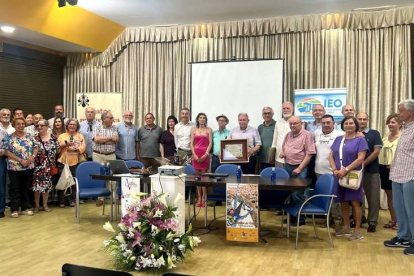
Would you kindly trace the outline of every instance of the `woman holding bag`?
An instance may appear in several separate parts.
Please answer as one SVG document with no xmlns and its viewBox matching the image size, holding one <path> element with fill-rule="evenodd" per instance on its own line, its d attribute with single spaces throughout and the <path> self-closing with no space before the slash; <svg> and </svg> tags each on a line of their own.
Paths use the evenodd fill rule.
<svg viewBox="0 0 414 276">
<path fill-rule="evenodd" d="M 338 136 L 335 140 L 331 147 L 331 152 L 329 156 L 329 161 L 335 178 L 335 188 L 337 197 L 337 201 L 341 203 L 342 216 L 343 224 L 343 228 L 336 233 L 336 236 L 349 236 L 349 240 L 359 240 L 363 238 L 360 231 L 361 219 L 361 206 L 363 198 L 362 189 L 362 185 L 356 190 L 343 187 L 339 185 L 339 181 L 347 176 L 350 171 L 355 170 L 361 170 L 368 149 L 368 145 L 364 137 L 357 135 L 357 133 L 359 126 L 357 119 L 351 116 L 346 116 L 341 123 L 341 129 L 346 133 L 342 136 Z M 353 214 L 355 221 L 355 228 L 354 233 L 351 233 L 350 227 L 349 210 L 350 205 L 352 206 Z"/>
<path fill-rule="evenodd" d="M 56 174 L 56 159 L 59 146 L 56 137 L 52 134 L 48 134 L 48 121 L 42 118 L 38 123 L 37 127 L 38 135 L 35 136 L 35 140 L 38 142 L 39 148 L 38 153 L 35 158 L 35 166 L 33 176 L 34 205 L 33 213 L 35 213 L 42 209 L 47 212 L 51 211 L 48 206 L 48 197 L 52 187 L 52 175 Z M 40 193 L 42 196 L 43 207 L 39 209 Z"/>
<path fill-rule="evenodd" d="M 82 157 L 85 152 L 86 148 L 85 140 L 82 134 L 78 132 L 80 127 L 78 120 L 74 119 L 69 119 L 66 124 L 66 133 L 61 134 L 58 138 L 60 148 L 60 152 L 58 160 L 59 166 L 63 168 L 66 163 L 68 164 L 70 170 L 73 177 L 77 176 L 76 175 L 76 168 L 80 162 L 84 161 Z M 64 209 L 65 205 L 64 190 L 58 191 L 59 202 L 59 206 Z M 69 197 L 69 206 L 74 207 L 75 205 L 75 199 L 76 193 L 75 188 L 73 188 Z"/>
</svg>

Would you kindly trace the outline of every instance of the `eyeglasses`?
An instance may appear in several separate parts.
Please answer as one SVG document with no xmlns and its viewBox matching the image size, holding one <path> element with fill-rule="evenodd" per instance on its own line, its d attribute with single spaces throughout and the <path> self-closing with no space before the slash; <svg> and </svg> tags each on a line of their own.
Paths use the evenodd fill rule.
<svg viewBox="0 0 414 276">
<path fill-rule="evenodd" d="M 269 112 L 263 112 L 262 115 L 271 115 L 273 113 Z"/>
</svg>

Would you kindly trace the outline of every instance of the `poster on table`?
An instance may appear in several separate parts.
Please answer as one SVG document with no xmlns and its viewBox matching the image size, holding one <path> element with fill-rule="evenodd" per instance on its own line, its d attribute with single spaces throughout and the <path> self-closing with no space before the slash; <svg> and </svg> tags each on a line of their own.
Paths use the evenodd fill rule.
<svg viewBox="0 0 414 276">
<path fill-rule="evenodd" d="M 136 201 L 139 201 L 139 198 L 132 196 L 135 194 L 140 193 L 140 178 L 136 177 L 122 177 L 121 180 L 121 215 L 123 216 L 126 214 L 129 207 L 132 204 Z"/>
<path fill-rule="evenodd" d="M 110 111 L 114 118 L 113 124 L 117 124 L 122 121 L 122 116 L 123 112 L 122 105 L 122 92 L 112 92 L 108 93 L 94 92 L 89 92 L 87 93 L 77 93 L 76 96 L 77 101 L 76 110 L 76 118 L 78 118 L 80 123 L 81 121 L 86 120 L 85 115 L 85 109 L 88 107 L 93 107 L 96 111 L 96 121 L 101 123 L 101 114 L 105 111 Z"/>
<path fill-rule="evenodd" d="M 259 220 L 258 197 L 258 184 L 228 183 L 226 187 L 226 239 L 230 241 L 249 242 L 259 242 Z"/>
<path fill-rule="evenodd" d="M 327 89 L 298 89 L 294 91 L 294 114 L 302 119 L 302 121 L 312 122 L 314 119 L 312 115 L 312 109 L 314 105 L 318 104 L 322 104 L 325 108 L 326 114 L 329 114 L 333 116 L 336 122 L 342 120 L 343 116 L 341 112 L 342 110 L 342 106 L 346 105 L 347 92 L 346 88 L 331 88 Z"/>
</svg>

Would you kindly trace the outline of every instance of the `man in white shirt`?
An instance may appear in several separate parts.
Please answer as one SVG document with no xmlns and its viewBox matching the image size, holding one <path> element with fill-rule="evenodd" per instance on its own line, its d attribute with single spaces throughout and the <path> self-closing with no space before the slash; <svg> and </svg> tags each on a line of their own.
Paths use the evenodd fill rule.
<svg viewBox="0 0 414 276">
<path fill-rule="evenodd" d="M 284 158 L 281 158 L 280 155 L 284 139 L 287 133 L 290 132 L 289 119 L 292 117 L 293 113 L 293 104 L 290 102 L 284 102 L 282 105 L 282 114 L 283 118 L 282 119 L 277 121 L 276 124 L 273 137 L 272 147 L 276 147 L 275 160 L 275 166 L 283 168 L 285 162 Z"/>
<path fill-rule="evenodd" d="M 8 109 L 4 108 L 0 110 L 0 129 L 8 133 L 6 134 L 12 134 L 15 130 L 12 125 L 10 121 L 11 115 L 11 111 Z"/>
<path fill-rule="evenodd" d="M 59 104 L 60 105 L 55 105 L 54 110 L 54 115 L 56 115 L 52 118 L 48 119 L 49 124 L 49 128 L 51 129 L 53 128 L 54 120 L 57 118 L 61 118 L 64 122 L 65 126 L 69 118 L 65 118 L 64 112 L 64 108 L 63 105 Z"/>
<path fill-rule="evenodd" d="M 335 129 L 335 122 L 333 116 L 329 114 L 322 116 L 321 123 L 322 128 L 315 131 L 314 135 L 314 139 L 317 151 L 316 155 L 315 164 L 315 171 L 317 178 L 326 173 L 332 174 L 332 170 L 329 163 L 328 157 L 331 151 L 331 147 L 336 138 L 337 137 L 343 134 L 342 131 Z M 332 210 L 331 214 L 335 224 L 335 227 L 339 228 L 341 224 L 342 217 L 341 216 L 341 207 L 339 203 L 333 202 L 332 206 Z"/>
<path fill-rule="evenodd" d="M 177 150 L 177 154 L 180 158 L 180 162 L 185 159 L 192 156 L 191 147 L 191 131 L 195 124 L 190 121 L 190 110 L 185 107 L 180 110 L 180 122 L 174 126 L 174 137 L 175 143 Z"/>
</svg>

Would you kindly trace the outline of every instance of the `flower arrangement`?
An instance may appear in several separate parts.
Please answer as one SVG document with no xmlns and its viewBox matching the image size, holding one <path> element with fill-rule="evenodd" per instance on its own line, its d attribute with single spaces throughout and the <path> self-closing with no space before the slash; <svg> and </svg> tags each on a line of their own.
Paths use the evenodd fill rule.
<svg viewBox="0 0 414 276">
<path fill-rule="evenodd" d="M 178 233 L 178 219 L 179 214 L 176 207 L 168 205 L 165 194 L 159 195 L 152 195 L 148 197 L 130 202 L 127 213 L 122 218 L 116 231 L 108 221 L 103 227 L 106 230 L 114 233 L 110 239 L 104 241 L 105 249 L 115 258 L 115 268 L 129 271 L 134 270 L 142 271 L 144 270 L 156 272 L 163 271 L 173 268 L 178 262 L 183 262 L 187 251 L 192 251 L 201 242 L 199 238 L 192 235 L 191 225 L 184 234 Z M 175 203 L 180 199 L 178 195 L 174 202 Z"/>
</svg>

